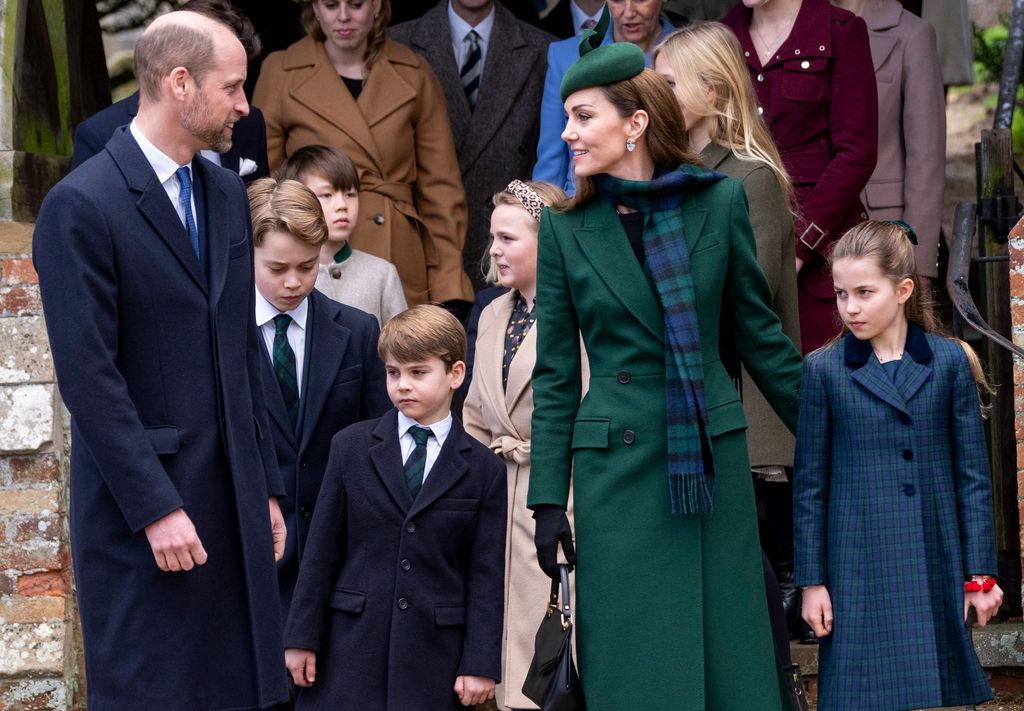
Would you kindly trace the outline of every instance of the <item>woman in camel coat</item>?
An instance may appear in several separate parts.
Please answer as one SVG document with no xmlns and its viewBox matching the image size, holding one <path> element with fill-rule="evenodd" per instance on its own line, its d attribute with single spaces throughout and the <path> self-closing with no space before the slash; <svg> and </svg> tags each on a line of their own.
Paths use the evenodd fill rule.
<svg viewBox="0 0 1024 711">
<path fill-rule="evenodd" d="M 368 1 L 357 8 L 316 0 L 305 7 L 303 18 L 308 35 L 285 50 L 269 55 L 263 64 L 252 102 L 262 109 L 267 126 L 268 155 L 271 169 L 276 170 L 291 153 L 308 144 L 326 144 L 340 149 L 354 161 L 359 175 L 360 220 L 351 238 L 352 247 L 393 262 L 399 273 L 408 303 L 472 301 L 474 292 L 461 264 L 467 217 L 466 201 L 448 119 L 444 110 L 443 92 L 425 60 L 385 36 L 390 10 L 387 0 Z"/>
</svg>

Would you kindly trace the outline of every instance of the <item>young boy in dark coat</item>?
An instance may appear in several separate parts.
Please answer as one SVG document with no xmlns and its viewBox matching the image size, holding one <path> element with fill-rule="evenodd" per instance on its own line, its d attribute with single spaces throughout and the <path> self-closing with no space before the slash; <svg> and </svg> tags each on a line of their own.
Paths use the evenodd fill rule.
<svg viewBox="0 0 1024 711">
<path fill-rule="evenodd" d="M 334 301 L 314 290 L 320 249 L 329 231 L 317 196 L 299 181 L 266 179 L 254 182 L 248 189 L 252 217 L 256 281 L 255 316 L 263 349 L 262 380 L 277 464 L 283 476 L 287 496 L 280 502 L 288 533 L 284 556 L 277 562 L 283 619 L 287 616 L 312 515 L 321 486 L 333 435 L 350 424 L 380 415 L 389 409 L 383 365 L 375 352 L 379 331 L 376 317 Z"/>
<path fill-rule="evenodd" d="M 379 419 L 352 425 L 334 437 L 316 513 L 313 520 L 286 629 L 286 663 L 299 690 L 297 710 L 436 711 L 474 705 L 492 698 L 500 674 L 503 610 L 504 546 L 507 501 L 505 465 L 485 447 L 466 434 L 450 410 L 452 395 L 464 379 L 466 339 L 460 322 L 441 308 L 422 304 L 397 315 L 382 328 L 378 351 L 386 366 L 388 394 L 396 408 Z"/>
</svg>

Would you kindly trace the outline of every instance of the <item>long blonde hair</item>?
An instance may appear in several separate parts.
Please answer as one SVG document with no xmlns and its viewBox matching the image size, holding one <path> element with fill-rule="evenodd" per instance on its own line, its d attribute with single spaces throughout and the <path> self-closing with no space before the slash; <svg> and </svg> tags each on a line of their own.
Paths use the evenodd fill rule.
<svg viewBox="0 0 1024 711">
<path fill-rule="evenodd" d="M 731 30 L 720 22 L 695 22 L 673 32 L 654 49 L 653 57 L 663 56 L 675 75 L 676 91 L 687 109 L 700 116 L 713 118 L 709 135 L 713 142 L 728 149 L 739 159 L 758 161 L 770 167 L 776 176 L 787 202 L 791 202 L 792 186 L 775 143 L 757 108 L 756 95 L 743 59 L 740 44 Z"/>
</svg>

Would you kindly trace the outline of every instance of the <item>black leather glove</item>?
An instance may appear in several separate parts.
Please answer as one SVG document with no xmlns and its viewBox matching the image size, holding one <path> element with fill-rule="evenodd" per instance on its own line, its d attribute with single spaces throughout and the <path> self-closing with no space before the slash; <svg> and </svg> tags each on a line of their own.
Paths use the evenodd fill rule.
<svg viewBox="0 0 1024 711">
<path fill-rule="evenodd" d="M 576 559 L 571 528 L 565 510 L 558 506 L 549 504 L 535 506 L 533 516 L 535 523 L 535 543 L 539 564 L 544 573 L 552 579 L 559 579 L 560 575 L 558 567 L 558 546 L 560 542 L 571 573 L 575 565 Z"/>
</svg>

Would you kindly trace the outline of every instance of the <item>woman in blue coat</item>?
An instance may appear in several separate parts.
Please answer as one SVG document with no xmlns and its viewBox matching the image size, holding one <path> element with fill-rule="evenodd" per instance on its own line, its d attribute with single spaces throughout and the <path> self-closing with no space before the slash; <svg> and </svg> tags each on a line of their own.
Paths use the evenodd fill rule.
<svg viewBox="0 0 1024 711">
<path fill-rule="evenodd" d="M 900 223 L 866 222 L 847 233 L 834 248 L 832 268 L 839 312 L 847 329 L 846 335 L 807 357 L 801 394 L 794 485 L 796 583 L 804 587 L 803 616 L 820 638 L 819 710 L 898 711 L 979 703 L 993 697 L 964 622 L 970 607 L 975 608 L 979 625 L 985 624 L 998 608 L 1003 594 L 991 576 L 996 567 L 992 521 L 991 489 L 976 378 L 985 385 L 976 357 L 958 342 L 930 333 L 936 321 L 919 289 L 911 231 Z"/>
</svg>

